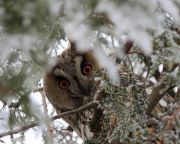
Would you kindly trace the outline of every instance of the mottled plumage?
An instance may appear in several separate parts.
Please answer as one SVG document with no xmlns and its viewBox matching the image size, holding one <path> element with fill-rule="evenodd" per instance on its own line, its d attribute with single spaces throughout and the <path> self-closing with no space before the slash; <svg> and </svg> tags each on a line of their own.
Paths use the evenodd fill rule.
<svg viewBox="0 0 180 144">
<path fill-rule="evenodd" d="M 44 73 L 44 90 L 47 97 L 59 113 L 77 108 L 91 101 L 96 97 L 99 101 L 101 108 L 92 108 L 77 114 L 72 115 L 64 117 L 64 119 L 78 134 L 83 140 L 104 138 L 102 143 L 110 143 L 114 141 L 111 137 L 121 131 L 125 131 L 130 132 L 126 128 L 127 124 L 130 128 L 133 119 L 140 120 L 139 114 L 143 116 L 142 112 L 145 93 L 143 83 L 139 83 L 139 77 L 134 75 L 128 65 L 123 62 L 118 61 L 117 70 L 119 71 L 120 81 L 120 85 L 113 85 L 109 80 L 106 75 L 105 70 L 101 70 L 96 60 L 93 56 L 93 53 L 91 52 L 80 53 L 76 51 L 75 46 L 73 45 L 57 56 L 56 65 L 49 71 Z M 96 93 L 99 89 L 99 82 L 103 83 L 100 92 Z M 100 80 L 95 82 L 95 75 L 100 76 Z M 135 95 L 134 91 L 138 92 L 138 95 Z M 120 125 L 117 129 L 116 127 L 118 123 Z M 112 55 L 112 59 L 117 58 Z M 116 60 L 113 61 L 117 62 Z"/>
<path fill-rule="evenodd" d="M 92 53 L 90 52 L 83 53 L 77 52 L 73 46 L 71 46 L 64 51 L 59 55 L 57 57 L 55 66 L 49 71 L 44 73 L 43 82 L 44 80 L 44 90 L 47 97 L 56 109 L 58 113 L 74 109 L 79 107 L 92 100 L 94 95 L 95 89 L 96 89 L 94 84 L 93 86 L 93 71 L 98 67 L 97 63 L 94 58 Z M 82 123 L 86 121 L 87 121 L 88 117 L 90 118 L 93 112 L 93 111 L 90 110 L 85 113 L 83 112 L 76 115 L 73 115 L 65 117 L 64 120 L 69 123 L 72 128 L 84 139 L 86 139 L 86 136 L 81 132 L 83 131 L 87 131 L 85 130 L 86 128 L 88 132 L 89 131 L 86 123 Z"/>
</svg>

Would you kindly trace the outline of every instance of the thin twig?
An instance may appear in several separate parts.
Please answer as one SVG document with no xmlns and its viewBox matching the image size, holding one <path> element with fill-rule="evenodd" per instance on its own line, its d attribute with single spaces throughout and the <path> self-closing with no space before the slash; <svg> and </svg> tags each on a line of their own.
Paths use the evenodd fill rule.
<svg viewBox="0 0 180 144">
<path fill-rule="evenodd" d="M 96 106 L 97 105 L 97 101 L 92 101 L 94 102 L 90 102 L 76 109 L 65 112 L 62 113 L 51 118 L 51 120 L 55 120 L 66 116 L 75 114 L 81 112 L 85 110 Z"/>
<path fill-rule="evenodd" d="M 21 105 L 22 101 L 22 98 L 21 98 L 17 101 L 19 102 L 13 103 L 15 102 L 9 103 L 11 104 L 7 107 L 12 108 L 17 108 Z"/>
<path fill-rule="evenodd" d="M 52 119 L 52 121 L 63 117 L 75 114 L 88 109 L 96 106 L 97 105 L 97 101 L 93 101 L 95 102 L 91 102 L 84 105 L 76 109 L 65 112 L 62 113 L 52 117 L 53 118 L 50 118 L 51 121 Z M 32 127 L 38 126 L 39 122 L 35 121 L 33 122 L 32 122 L 29 124 L 23 126 L 14 130 L 9 131 L 1 133 L 0 134 L 0 138 L 8 135 L 16 134 L 23 131 L 28 130 L 30 128 L 34 128 Z"/>
<path fill-rule="evenodd" d="M 143 55 L 144 57 L 144 53 L 142 51 L 138 50 L 131 50 L 133 51 L 128 51 L 127 54 L 136 54 Z"/>
<path fill-rule="evenodd" d="M 33 91 L 33 93 L 42 91 L 43 89 L 43 87 L 40 87 L 36 89 Z"/>
<path fill-rule="evenodd" d="M 39 91 L 41 95 L 42 99 L 43 111 L 44 111 L 45 119 L 47 119 L 48 121 L 45 122 L 47 122 L 46 125 L 48 130 L 47 131 L 47 135 L 48 133 L 47 137 L 48 135 L 48 141 L 49 139 L 52 143 L 52 129 L 50 123 L 49 124 L 49 119 L 47 105 L 45 94 L 43 90 L 44 89 L 40 89 Z"/>
<path fill-rule="evenodd" d="M 16 134 L 22 131 L 24 131 L 30 128 L 32 128 L 38 125 L 38 122 L 33 122 L 31 123 L 26 125 L 11 131 L 1 133 L 0 136 L 0 138 L 8 135 Z"/>
</svg>

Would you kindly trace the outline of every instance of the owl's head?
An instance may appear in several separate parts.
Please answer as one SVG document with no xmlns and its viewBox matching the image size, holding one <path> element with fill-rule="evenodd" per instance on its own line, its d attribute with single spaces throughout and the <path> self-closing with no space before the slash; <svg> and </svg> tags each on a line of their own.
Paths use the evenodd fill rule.
<svg viewBox="0 0 180 144">
<path fill-rule="evenodd" d="M 44 73 L 44 90 L 46 95 L 49 100 L 55 107 L 56 108 L 61 110 L 64 111 L 76 108 L 82 105 L 85 98 L 89 98 L 93 96 L 93 92 L 94 88 L 92 81 L 92 77 L 93 73 L 98 66 L 96 61 L 93 56 L 92 52 L 88 52 L 82 53 L 77 52 L 73 45 L 57 56 L 56 65 L 49 71 Z"/>
</svg>

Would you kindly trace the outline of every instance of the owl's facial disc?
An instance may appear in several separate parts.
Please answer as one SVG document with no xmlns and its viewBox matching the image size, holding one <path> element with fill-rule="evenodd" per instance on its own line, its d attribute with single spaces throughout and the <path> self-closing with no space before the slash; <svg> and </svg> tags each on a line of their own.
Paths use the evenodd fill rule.
<svg viewBox="0 0 180 144">
<path fill-rule="evenodd" d="M 96 60 L 93 55 L 93 53 L 89 51 L 90 52 L 80 53 L 75 51 L 74 49 L 69 48 L 56 57 L 56 63 L 53 68 L 49 71 L 44 72 L 43 81 L 44 79 L 43 85 L 45 93 L 50 102 L 57 108 L 63 110 L 71 109 L 76 108 L 84 104 L 85 101 L 90 99 L 93 98 L 95 90 L 97 85 L 94 82 L 93 74 L 94 70 L 99 68 L 99 66 Z"/>
<path fill-rule="evenodd" d="M 53 72 L 55 77 L 56 77 L 58 88 L 62 91 L 66 92 L 71 97 L 87 97 L 91 96 L 91 91 L 92 87 L 90 83 L 90 79 L 89 77 L 92 72 L 93 68 L 92 64 L 88 61 L 83 59 L 81 56 L 77 56 L 75 59 L 74 63 L 71 63 L 71 70 L 69 67 L 65 67 L 57 66 L 54 70 Z"/>
</svg>

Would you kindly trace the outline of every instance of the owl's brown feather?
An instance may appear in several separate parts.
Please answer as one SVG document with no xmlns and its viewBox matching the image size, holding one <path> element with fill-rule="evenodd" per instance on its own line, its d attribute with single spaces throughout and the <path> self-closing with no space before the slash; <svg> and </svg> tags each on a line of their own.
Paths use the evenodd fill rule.
<svg viewBox="0 0 180 144">
<path fill-rule="evenodd" d="M 58 113 L 74 109 L 79 107 L 85 104 L 93 99 L 95 87 L 92 80 L 93 78 L 93 72 L 98 68 L 98 64 L 95 59 L 92 51 L 86 52 L 79 52 L 73 47 L 76 45 L 71 45 L 71 47 L 70 47 L 65 50 L 59 55 L 57 56 L 55 65 L 51 70 L 47 72 L 47 71 L 44 72 L 43 81 L 44 92 L 49 100 L 53 105 L 56 109 Z M 83 112 L 76 115 L 73 115 L 67 116 L 63 119 L 83 138 L 84 140 L 88 138 L 87 134 L 88 132 L 88 136 L 92 136 L 89 127 L 87 123 L 87 119 L 92 119 L 92 117 L 94 110 L 88 110 L 90 111 Z M 59 85 L 60 80 L 62 79 L 66 79 L 69 83 L 69 87 L 66 89 L 61 89 Z M 84 64 L 86 65 L 87 62 L 87 69 L 85 69 L 85 72 L 91 70 L 90 74 L 85 75 L 82 71 Z"/>
</svg>

